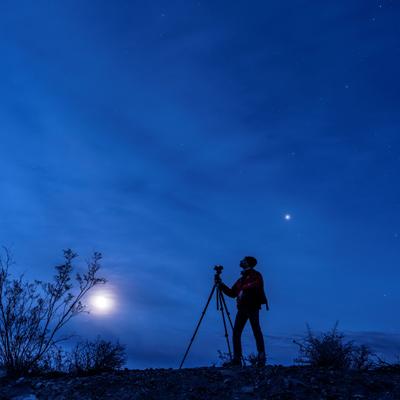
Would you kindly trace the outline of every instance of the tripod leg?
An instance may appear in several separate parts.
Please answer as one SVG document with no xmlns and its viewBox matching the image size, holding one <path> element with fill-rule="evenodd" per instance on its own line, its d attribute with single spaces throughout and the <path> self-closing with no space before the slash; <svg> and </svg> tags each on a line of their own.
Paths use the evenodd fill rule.
<svg viewBox="0 0 400 400">
<path fill-rule="evenodd" d="M 224 308 L 222 304 L 223 304 L 221 299 L 222 293 L 218 288 L 217 290 L 217 294 L 219 298 L 219 303 L 221 304 L 220 309 L 222 317 L 224 328 L 225 336 L 227 344 L 230 360 L 232 360 L 232 354 L 229 341 L 229 337 L 226 322 Z"/>
<path fill-rule="evenodd" d="M 228 320 L 233 332 L 233 326 L 229 311 L 226 303 L 225 298 L 222 292 L 220 292 L 220 302 L 222 303 L 223 307 L 224 308 L 227 315 Z M 246 363 L 243 354 L 241 357 L 243 366 L 246 366 Z"/>
<path fill-rule="evenodd" d="M 209 296 L 206 304 L 203 310 L 199 321 L 196 327 L 193 335 L 188 346 L 180 365 L 179 369 L 181 369 L 189 352 L 189 351 L 194 340 L 201 323 L 204 317 L 209 304 L 213 296 L 216 287 L 215 283 L 214 285 Z"/>
<path fill-rule="evenodd" d="M 231 318 L 230 313 L 226 304 L 224 296 L 222 292 L 220 292 L 220 296 L 221 302 L 223 306 L 225 309 L 226 314 L 229 322 L 232 329 L 233 331 L 233 324 Z"/>
</svg>

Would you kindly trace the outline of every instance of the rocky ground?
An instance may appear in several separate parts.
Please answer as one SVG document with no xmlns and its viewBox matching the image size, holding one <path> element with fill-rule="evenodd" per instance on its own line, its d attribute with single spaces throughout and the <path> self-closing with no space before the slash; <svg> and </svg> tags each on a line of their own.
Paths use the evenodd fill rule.
<svg viewBox="0 0 400 400">
<path fill-rule="evenodd" d="M 309 400 L 316 399 L 400 399 L 400 368 L 389 368 L 363 372 L 352 371 L 346 372 L 314 369 L 307 367 L 296 367 L 268 366 L 261 369 L 250 367 L 234 369 L 227 369 L 214 367 L 177 370 L 167 369 L 129 370 L 84 377 L 63 376 L 50 378 L 36 377 L 13 379 L 3 377 L 0 382 L 0 399 L 28 400 L 43 399 L 71 400 L 76 399 L 139 399 L 143 400 L 162 399 L 171 400 L 222 399 L 305 399 Z"/>
</svg>

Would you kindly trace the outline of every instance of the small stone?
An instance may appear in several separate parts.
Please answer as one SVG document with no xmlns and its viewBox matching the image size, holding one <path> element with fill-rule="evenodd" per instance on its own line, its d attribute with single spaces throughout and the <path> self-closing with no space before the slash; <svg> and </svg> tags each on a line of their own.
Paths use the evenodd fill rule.
<svg viewBox="0 0 400 400">
<path fill-rule="evenodd" d="M 20 395 L 12 398 L 12 400 L 37 400 L 37 397 L 33 394 L 26 394 L 24 395 Z"/>
<path fill-rule="evenodd" d="M 253 393 L 254 391 L 254 387 L 250 386 L 243 386 L 240 390 L 241 393 Z"/>
<path fill-rule="evenodd" d="M 294 378 L 289 378 L 289 384 L 292 386 L 298 386 L 305 387 L 306 385 L 301 380 Z"/>
<path fill-rule="evenodd" d="M 289 388 L 289 380 L 288 378 L 284 378 L 283 381 L 283 385 L 286 389 Z"/>
<path fill-rule="evenodd" d="M 236 372 L 234 370 L 230 369 L 223 369 L 220 371 L 223 376 L 235 376 L 236 374 Z"/>
</svg>

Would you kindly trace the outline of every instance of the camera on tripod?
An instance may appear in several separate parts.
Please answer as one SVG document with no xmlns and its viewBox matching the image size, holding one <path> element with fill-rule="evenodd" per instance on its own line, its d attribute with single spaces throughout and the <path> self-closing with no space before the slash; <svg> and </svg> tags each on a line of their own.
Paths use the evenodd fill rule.
<svg viewBox="0 0 400 400">
<path fill-rule="evenodd" d="M 214 265 L 215 274 L 214 279 L 215 283 L 219 284 L 220 283 L 222 282 L 220 275 L 221 275 L 223 268 L 223 266 L 221 265 L 216 265 L 215 267 Z"/>
<path fill-rule="evenodd" d="M 183 365 L 203 319 L 205 315 L 207 309 L 214 294 L 216 294 L 216 299 L 217 311 L 221 312 L 222 319 L 228 351 L 230 359 L 232 359 L 232 355 L 229 340 L 227 321 L 228 321 L 231 329 L 233 330 L 233 326 L 229 311 L 227 306 L 225 300 L 220 284 L 222 283 L 221 274 L 223 269 L 223 265 L 215 265 L 214 268 L 215 273 L 214 278 L 214 284 L 212 288 L 206 304 L 203 310 L 200 318 L 184 355 L 179 368 L 181 369 Z"/>
<path fill-rule="evenodd" d="M 215 272 L 216 270 L 216 274 L 220 275 L 222 273 L 223 267 L 222 265 L 217 265 L 215 266 L 214 267 Z"/>
</svg>

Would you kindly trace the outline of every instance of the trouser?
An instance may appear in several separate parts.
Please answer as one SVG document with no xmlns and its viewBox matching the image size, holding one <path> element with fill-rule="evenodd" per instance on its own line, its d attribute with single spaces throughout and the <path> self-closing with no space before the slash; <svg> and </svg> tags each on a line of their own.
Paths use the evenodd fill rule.
<svg viewBox="0 0 400 400">
<path fill-rule="evenodd" d="M 264 340 L 261 329 L 259 319 L 259 309 L 239 309 L 236 316 L 234 325 L 233 334 L 233 338 L 234 360 L 240 360 L 242 356 L 241 336 L 247 320 L 250 320 L 251 327 L 256 341 L 257 350 L 260 357 L 265 357 L 265 351 Z"/>
</svg>

